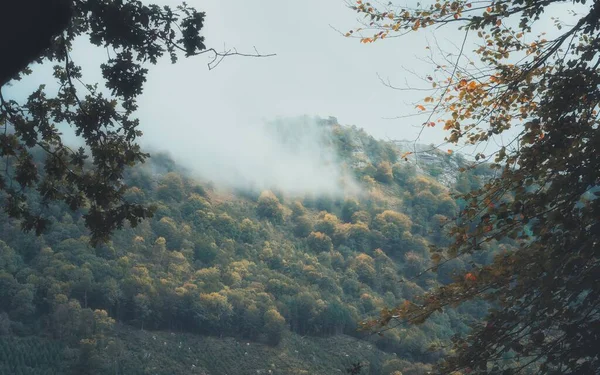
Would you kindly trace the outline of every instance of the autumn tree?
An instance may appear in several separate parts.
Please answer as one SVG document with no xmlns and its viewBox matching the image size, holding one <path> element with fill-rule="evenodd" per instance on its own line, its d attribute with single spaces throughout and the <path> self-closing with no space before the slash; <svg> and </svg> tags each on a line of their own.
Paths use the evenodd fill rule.
<svg viewBox="0 0 600 375">
<path fill-rule="evenodd" d="M 267 190 L 262 192 L 258 199 L 257 212 L 258 216 L 262 218 L 268 219 L 275 223 L 281 223 L 283 220 L 283 208 L 280 203 L 278 198 L 272 192 Z"/>
<path fill-rule="evenodd" d="M 307 240 L 308 245 L 311 250 L 317 252 L 324 252 L 332 250 L 333 246 L 331 238 L 326 234 L 319 232 L 311 232 L 308 237 Z"/>
<path fill-rule="evenodd" d="M 376 172 L 374 178 L 378 181 L 384 183 L 389 183 L 393 181 L 393 176 L 392 167 L 390 163 L 388 162 L 382 162 L 378 164 L 376 168 Z"/>
<path fill-rule="evenodd" d="M 41 85 L 23 101 L 13 100 L 0 93 L 0 125 L 3 129 L 0 138 L 0 156 L 3 160 L 0 175 L 0 194 L 5 212 L 12 218 L 19 219 L 24 230 L 41 233 L 51 224 L 45 208 L 49 202 L 61 201 L 73 210 L 85 208 L 85 222 L 90 231 L 92 244 L 107 240 L 109 235 L 127 222 L 134 226 L 152 213 L 150 207 L 123 199 L 126 188 L 123 179 L 126 169 L 145 160 L 149 155 L 140 149 L 136 139 L 142 135 L 135 114 L 138 108 L 137 99 L 142 92 L 147 78 L 149 64 L 155 64 L 166 54 L 173 64 L 182 56 L 213 54 L 208 68 L 213 68 L 226 56 L 240 54 L 233 50 L 220 52 L 206 46 L 204 38 L 200 33 L 204 26 L 205 14 L 184 4 L 175 7 L 146 4 L 136 0 L 111 1 L 93 0 L 74 1 L 64 0 L 43 1 L 27 0 L 3 8 L 1 25 L 4 34 L 2 50 L 12 58 L 2 59 L 0 81 L 2 86 L 12 78 L 15 86 L 21 76 L 33 72 L 25 65 L 33 60 L 54 65 L 53 76 L 57 83 L 57 94 Z M 105 88 L 83 83 L 82 69 L 71 57 L 75 40 L 86 36 L 92 45 L 107 49 L 107 59 L 99 64 Z M 86 147 L 73 149 L 64 143 L 58 124 L 68 124 Z M 40 166 L 35 157 L 41 154 L 45 156 Z"/>
<path fill-rule="evenodd" d="M 305 216 L 299 216 L 294 219 L 294 234 L 299 237 L 306 237 L 311 233 L 313 229 L 313 225 L 311 220 L 309 217 Z"/>
<path fill-rule="evenodd" d="M 360 210 L 360 206 L 359 202 L 354 199 L 346 199 L 343 204 L 342 206 L 341 219 L 345 222 L 350 223 L 348 222 L 352 222 L 352 218 L 354 214 Z"/>
<path fill-rule="evenodd" d="M 583 0 L 454 1 L 437 0 L 409 7 L 359 1 L 350 6 L 366 18 L 365 28 L 347 33 L 367 43 L 423 29 L 457 26 L 464 34 L 455 54 L 443 53 L 442 62 L 432 53 L 432 73 L 423 77 L 432 90 L 416 108 L 426 116 L 422 127 L 441 126 L 448 132 L 447 140 L 450 144 L 480 146 L 497 140 L 499 146 L 490 152 L 477 151 L 474 165 L 487 162 L 495 174 L 480 187 L 459 196 L 466 202 L 450 232 L 453 242 L 445 248 L 435 250 L 431 260 L 440 263 L 479 252 L 485 243 L 510 242 L 518 245 L 499 253 L 488 263 L 475 263 L 458 278 L 394 309 L 386 310 L 374 327 L 424 322 L 436 312 L 467 301 L 485 299 L 493 306 L 484 322 L 474 325 L 471 334 L 454 339 L 452 350 L 438 368 L 439 373 L 492 373 L 597 374 L 600 363 L 596 348 L 600 345 L 600 239 L 599 158 L 600 138 L 598 115 L 600 95 L 600 2 Z M 538 35 L 532 32 L 544 22 L 554 23 L 554 29 Z"/>
<path fill-rule="evenodd" d="M 336 227 L 339 222 L 338 218 L 333 214 L 329 213 L 325 211 L 322 211 L 319 216 L 319 220 L 315 223 L 314 228 L 315 230 L 323 233 L 331 237 L 335 235 Z"/>
<path fill-rule="evenodd" d="M 283 332 L 285 328 L 285 320 L 279 313 L 276 309 L 273 308 L 264 313 L 264 329 L 266 333 L 269 344 L 273 345 L 277 345 L 281 340 Z"/>
</svg>

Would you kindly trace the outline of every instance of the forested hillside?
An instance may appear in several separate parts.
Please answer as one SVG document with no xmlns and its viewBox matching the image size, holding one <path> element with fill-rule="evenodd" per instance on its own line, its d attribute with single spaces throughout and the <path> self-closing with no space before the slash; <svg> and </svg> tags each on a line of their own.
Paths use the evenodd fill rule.
<svg viewBox="0 0 600 375">
<path fill-rule="evenodd" d="M 93 248 L 82 215 L 56 203 L 35 208 L 52 223 L 44 235 L 24 234 L 16 221 L 0 214 L 0 374 L 189 374 L 263 373 L 282 374 L 328 374 L 345 370 L 356 362 L 363 363 L 363 374 L 421 374 L 444 353 L 444 345 L 454 334 L 467 332 L 469 323 L 486 312 L 483 302 L 472 302 L 454 310 L 441 311 L 421 326 L 388 327 L 378 335 L 359 331 L 360 322 L 378 315 L 382 308 L 399 305 L 433 286 L 452 282 L 453 273 L 489 261 L 493 251 L 511 244 L 485 243 L 491 249 L 470 257 L 441 263 L 437 273 L 432 273 L 429 247 L 445 245 L 444 224 L 454 219 L 462 202 L 454 200 L 452 192 L 467 192 L 491 173 L 484 166 L 457 173 L 469 164 L 458 155 L 431 152 L 427 160 L 402 160 L 402 144 L 377 141 L 358 128 L 341 126 L 332 118 L 320 121 L 324 143 L 335 151 L 337 165 L 348 173 L 352 181 L 340 181 L 340 192 L 324 195 L 294 196 L 278 190 L 230 189 L 217 186 L 185 170 L 166 155 L 156 153 L 143 165 L 127 171 L 127 202 L 151 204 L 155 209 L 153 218 L 116 232 L 108 243 Z M 303 131 L 280 124 L 273 131 L 291 141 Z"/>
</svg>

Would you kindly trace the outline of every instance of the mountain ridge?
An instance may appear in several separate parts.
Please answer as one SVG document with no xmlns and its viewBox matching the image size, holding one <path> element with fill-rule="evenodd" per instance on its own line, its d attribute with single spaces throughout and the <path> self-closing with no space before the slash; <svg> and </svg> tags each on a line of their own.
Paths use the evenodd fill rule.
<svg viewBox="0 0 600 375">
<path fill-rule="evenodd" d="M 358 128 L 340 126 L 329 118 L 323 134 L 340 161 L 360 187 L 360 194 L 290 194 L 283 190 L 224 188 L 197 180 L 165 154 L 155 154 L 147 165 L 129 170 L 125 178 L 129 186 L 126 200 L 156 206 L 155 216 L 137 226 L 116 232 L 109 243 L 92 249 L 80 214 L 60 205 L 50 205 L 46 212 L 53 225 L 50 231 L 39 237 L 21 233 L 18 223 L 0 215 L 3 230 L 2 255 L 0 265 L 0 345 L 11 340 L 38 348 L 29 354 L 12 355 L 7 366 L 15 373 L 65 373 L 59 368 L 28 370 L 30 363 L 47 363 L 48 353 L 63 353 L 72 372 L 100 374 L 117 373 L 125 366 L 139 367 L 137 373 L 169 373 L 146 368 L 140 353 L 148 352 L 162 358 L 157 347 L 141 348 L 133 339 L 135 329 L 147 340 L 147 332 L 186 332 L 194 337 L 231 337 L 260 345 L 277 356 L 297 349 L 299 337 L 313 336 L 315 353 L 348 335 L 368 339 L 365 344 L 391 354 L 379 354 L 377 362 L 354 352 L 353 362 L 364 362 L 366 373 L 387 374 L 402 370 L 405 375 L 424 373 L 444 351 L 428 349 L 449 339 L 455 332 L 468 332 L 468 324 L 484 310 L 475 302 L 462 309 L 445 311 L 421 326 L 403 326 L 372 336 L 357 331 L 359 322 L 377 315 L 380 309 L 402 303 L 437 284 L 450 282 L 455 271 L 465 268 L 471 260 L 456 260 L 441 267 L 437 275 L 426 271 L 432 265 L 428 252 L 429 245 L 443 246 L 447 241 L 439 227 L 452 218 L 460 207 L 450 193 L 462 183 L 477 184 L 479 177 L 467 171 L 455 185 L 445 186 L 431 177 L 431 168 L 424 164 L 420 174 L 415 166 L 399 160 L 401 150 L 390 142 L 378 141 Z M 314 369 L 350 366 L 342 352 L 318 359 L 299 356 L 293 361 L 305 360 L 310 373 L 320 373 Z M 35 338 L 49 337 L 63 348 L 56 352 L 33 343 Z M 239 354 L 224 341 L 213 341 L 230 360 Z M 110 359 L 115 350 L 120 347 L 136 359 Z M 253 370 L 270 369 L 275 374 L 295 373 L 257 363 Z M 213 375 L 228 373 L 225 366 L 201 370 Z M 443 163 L 453 155 L 434 154 Z"/>
</svg>

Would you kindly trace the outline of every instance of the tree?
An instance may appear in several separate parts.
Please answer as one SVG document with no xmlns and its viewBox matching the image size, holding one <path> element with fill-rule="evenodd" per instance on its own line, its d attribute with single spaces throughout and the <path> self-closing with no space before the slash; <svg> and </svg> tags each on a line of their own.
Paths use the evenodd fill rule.
<svg viewBox="0 0 600 375">
<path fill-rule="evenodd" d="M 302 203 L 300 201 L 297 201 L 293 202 L 291 207 L 292 211 L 292 218 L 295 219 L 301 216 L 307 215 L 306 214 L 306 210 Z"/>
<path fill-rule="evenodd" d="M 252 220 L 246 218 L 242 220 L 242 221 L 239 227 L 240 231 L 240 238 L 243 242 L 247 243 L 251 243 L 255 240 L 257 236 L 258 228 Z"/>
<path fill-rule="evenodd" d="M 306 216 L 299 216 L 294 219 L 295 224 L 294 227 L 294 234 L 299 237 L 307 237 L 313 230 L 313 226 L 312 222 L 310 218 Z"/>
<path fill-rule="evenodd" d="M 144 294 L 140 293 L 133 298 L 134 304 L 134 308 L 135 318 L 139 323 L 142 330 L 144 329 L 144 323 L 151 314 L 152 313 L 150 300 L 148 296 Z"/>
<path fill-rule="evenodd" d="M 387 184 L 391 183 L 393 181 L 393 177 L 392 166 L 389 162 L 385 161 L 377 164 L 376 171 L 374 178 L 378 181 Z"/>
<path fill-rule="evenodd" d="M 206 328 L 210 331 L 218 332 L 223 330 L 223 329 L 228 323 L 228 319 L 232 312 L 232 306 L 228 301 L 226 296 L 216 293 L 205 294 L 201 293 L 198 298 L 194 302 L 194 308 L 197 320 L 200 325 L 207 324 Z"/>
<path fill-rule="evenodd" d="M 300 334 L 306 334 L 314 331 L 314 325 L 313 327 L 314 319 L 320 314 L 320 306 L 313 296 L 307 292 L 302 292 L 291 298 L 288 304 L 289 314 L 287 318 L 290 324 L 292 330 Z"/>
<path fill-rule="evenodd" d="M 317 231 L 325 234 L 331 237 L 335 235 L 336 228 L 339 222 L 338 218 L 333 214 L 329 213 L 325 211 L 321 211 L 319 216 L 319 220 L 315 223 L 314 228 Z"/>
<path fill-rule="evenodd" d="M 310 249 L 315 252 L 328 252 L 332 250 L 333 246 L 331 238 L 327 235 L 323 233 L 319 232 L 311 232 L 307 239 L 307 243 Z"/>
<path fill-rule="evenodd" d="M 15 251 L 4 242 L 0 240 L 0 269 L 9 273 L 14 274 L 20 267 L 21 260 Z"/>
<path fill-rule="evenodd" d="M 85 224 L 91 230 L 91 243 L 106 241 L 111 233 L 127 222 L 134 226 L 153 212 L 144 204 L 128 202 L 123 198 L 127 188 L 122 180 L 126 169 L 145 160 L 149 155 L 142 151 L 136 141 L 142 133 L 138 128 L 139 122 L 134 116 L 137 106 L 136 99 L 142 92 L 148 74 L 147 63 L 155 64 L 166 54 L 174 64 L 182 53 L 185 57 L 208 53 L 214 56 L 208 68 L 214 68 L 224 56 L 240 54 L 233 51 L 218 52 L 206 46 L 200 32 L 204 26 L 205 14 L 183 4 L 174 9 L 170 6 L 146 5 L 137 0 L 110 1 L 94 0 L 71 1 L 65 0 L 40 1 L 27 0 L 4 7 L 0 24 L 7 37 L 3 39 L 2 50 L 12 57 L 2 60 L 0 79 L 2 86 L 9 77 L 19 80 L 18 68 L 22 68 L 21 74 L 30 74 L 31 70 L 25 66 L 32 60 L 54 64 L 54 75 L 59 87 L 57 95 L 52 95 L 43 84 L 23 102 L 6 99 L 0 91 L 0 126 L 4 127 L 0 140 L 4 168 L 0 173 L 0 189 L 6 213 L 12 218 L 19 219 L 24 230 L 42 233 L 50 223 L 42 208 L 51 201 L 63 202 L 73 210 L 85 209 Z M 81 67 L 75 64 L 70 55 L 74 40 L 81 36 L 88 36 L 90 44 L 108 49 L 107 60 L 100 65 L 106 89 L 99 89 L 97 85 L 83 85 Z M 74 150 L 64 143 L 57 126 L 62 123 L 69 124 L 87 147 Z"/>
<path fill-rule="evenodd" d="M 258 199 L 257 213 L 260 217 L 265 218 L 270 220 L 274 223 L 281 223 L 283 220 L 283 208 L 279 202 L 279 199 L 270 191 L 263 191 Z"/>
<path fill-rule="evenodd" d="M 440 373 L 500 373 L 597 374 L 600 360 L 594 350 L 600 343 L 598 328 L 600 324 L 600 202 L 598 190 L 600 179 L 598 101 L 600 97 L 600 36 L 600 2 L 573 1 L 581 12 L 574 20 L 552 19 L 557 29 L 548 37 L 531 35 L 533 27 L 549 18 L 549 7 L 565 1 L 441 1 L 411 9 L 390 6 L 384 9 L 370 3 L 357 2 L 352 8 L 370 18 L 375 32 L 361 39 L 366 44 L 397 32 L 404 33 L 434 26 L 460 25 L 465 34 L 459 53 L 454 55 L 451 67 L 442 62 L 425 80 L 431 82 L 433 94 L 416 107 L 428 115 L 424 127 L 441 123 L 448 132 L 447 142 L 477 145 L 490 141 L 516 127 L 519 131 L 491 155 L 475 154 L 476 163 L 490 162 L 490 168 L 497 171 L 483 186 L 460 196 L 466 203 L 458 218 L 458 224 L 449 230 L 454 243 L 433 253 L 432 260 L 439 263 L 481 250 L 483 244 L 497 241 L 516 242 L 518 246 L 499 253 L 488 264 L 475 264 L 453 283 L 435 288 L 418 299 L 386 312 L 375 325 L 388 325 L 397 320 L 420 323 L 442 308 L 477 299 L 488 299 L 495 308 L 489 311 L 486 323 L 476 324 L 470 334 L 453 341 L 453 351 L 437 368 Z M 465 57 L 468 36 L 480 38 L 472 57 Z"/>
<path fill-rule="evenodd" d="M 181 175 L 175 172 L 169 172 L 162 178 L 157 189 L 157 195 L 160 199 L 165 200 L 173 200 L 178 202 L 184 199 L 185 191 L 185 185 L 183 179 Z"/>
<path fill-rule="evenodd" d="M 264 329 L 267 335 L 268 340 L 269 344 L 273 345 L 277 345 L 281 340 L 282 334 L 284 330 L 286 325 L 285 320 L 274 307 L 264 313 Z"/>
<path fill-rule="evenodd" d="M 369 285 L 373 285 L 376 278 L 376 273 L 374 261 L 368 254 L 360 253 L 355 259 L 352 263 L 352 267 L 356 272 L 358 276 L 359 280 Z"/>
<path fill-rule="evenodd" d="M 353 215 L 357 212 L 359 212 L 360 208 L 359 202 L 354 199 L 346 199 L 343 204 L 342 209 L 341 217 L 344 222 L 348 223 L 352 222 Z"/>
</svg>

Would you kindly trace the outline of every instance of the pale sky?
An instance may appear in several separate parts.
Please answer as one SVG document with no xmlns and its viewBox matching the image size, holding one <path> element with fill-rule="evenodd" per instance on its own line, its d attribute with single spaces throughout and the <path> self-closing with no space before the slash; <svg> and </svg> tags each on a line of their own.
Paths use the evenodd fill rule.
<svg viewBox="0 0 600 375">
<path fill-rule="evenodd" d="M 435 31 L 428 29 L 401 37 L 366 45 L 355 39 L 344 38 L 336 29 L 345 32 L 358 26 L 356 13 L 347 8 L 345 0 L 202 0 L 189 0 L 188 4 L 206 13 L 205 37 L 207 46 L 220 50 L 234 46 L 239 52 L 252 53 L 255 47 L 263 54 L 278 54 L 270 58 L 228 57 L 214 71 L 206 68 L 211 56 L 202 56 L 181 60 L 172 66 L 166 57 L 151 69 L 138 112 L 144 134 L 142 144 L 148 148 L 169 151 L 175 158 L 208 179 L 229 182 L 238 178 L 224 171 L 245 171 L 244 179 L 263 185 L 273 185 L 285 189 L 289 186 L 306 186 L 305 191 L 331 191 L 335 186 L 324 187 L 323 181 L 307 187 L 313 172 L 315 180 L 326 179 L 330 172 L 319 167 L 319 159 L 314 159 L 300 167 L 309 153 L 283 155 L 283 148 L 272 141 L 262 128 L 263 122 L 282 116 L 336 116 L 341 124 L 359 126 L 377 138 L 415 140 L 425 118 L 421 116 L 393 120 L 388 118 L 418 113 L 415 107 L 428 93 L 423 91 L 399 91 L 388 88 L 378 79 L 378 74 L 396 86 L 430 87 L 420 79 L 432 71 L 433 67 L 422 60 L 431 52 L 425 48 L 435 37 L 447 52 L 457 53 L 464 34 L 453 25 Z M 99 64 L 106 59 L 106 52 L 82 41 L 72 51 L 73 60 L 84 67 L 84 77 L 87 82 L 100 82 Z M 5 91 L 16 96 L 30 93 L 39 83 L 48 82 L 48 68 L 36 68 L 35 74 Z M 441 143 L 445 134 L 441 129 L 428 128 L 421 134 L 420 143 Z M 178 5 L 178 1 L 158 0 L 160 4 Z M 291 169 L 303 170 L 301 182 Z M 467 52 L 475 48 L 473 44 L 468 44 Z M 551 28 L 549 22 L 541 28 Z"/>
<path fill-rule="evenodd" d="M 193 122 L 195 126 L 213 126 L 224 123 L 244 127 L 262 119 L 276 116 L 305 115 L 336 116 L 342 124 L 355 124 L 379 138 L 415 138 L 417 131 L 412 125 L 417 125 L 423 120 L 391 120 L 383 119 L 413 111 L 421 93 L 397 92 L 384 86 L 377 77 L 377 73 L 401 85 L 405 79 L 418 83 L 417 79 L 404 71 L 403 66 L 423 76 L 431 69 L 414 57 L 426 55 L 426 32 L 371 45 L 360 44 L 358 40 L 345 38 L 331 27 L 345 32 L 357 25 L 356 14 L 347 8 L 344 0 L 319 0 L 297 1 L 267 0 L 254 1 L 240 0 L 213 0 L 209 1 L 189 1 L 190 5 L 207 12 L 205 35 L 207 44 L 218 49 L 224 45 L 237 48 L 240 52 L 252 52 L 255 46 L 263 54 L 276 53 L 275 57 L 261 59 L 230 57 L 214 70 L 209 71 L 205 65 L 209 58 L 204 56 L 183 61 L 175 65 L 163 64 L 155 68 L 146 89 L 147 94 L 141 104 L 150 118 L 173 122 L 172 114 L 164 111 L 164 107 L 180 109 L 175 118 L 186 127 Z M 462 40 L 460 32 L 448 29 L 442 36 Z M 154 130 L 145 132 L 150 139 Z"/>
</svg>

